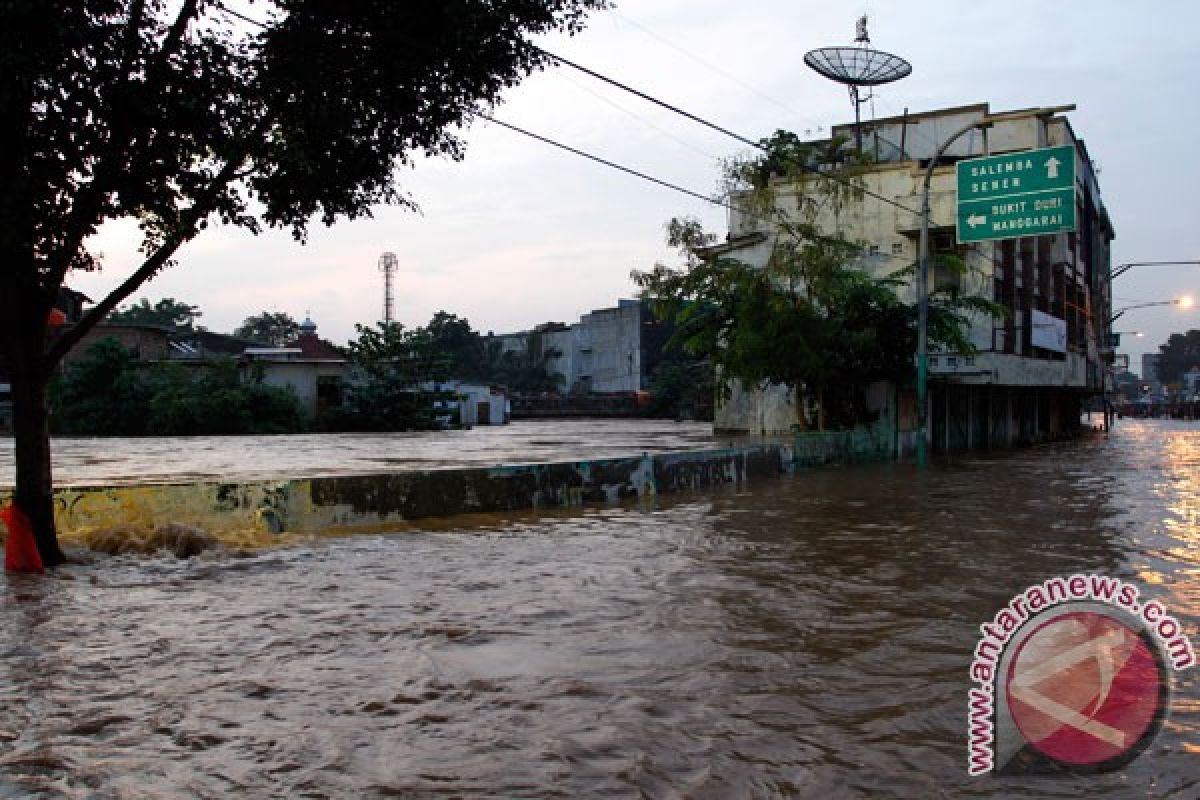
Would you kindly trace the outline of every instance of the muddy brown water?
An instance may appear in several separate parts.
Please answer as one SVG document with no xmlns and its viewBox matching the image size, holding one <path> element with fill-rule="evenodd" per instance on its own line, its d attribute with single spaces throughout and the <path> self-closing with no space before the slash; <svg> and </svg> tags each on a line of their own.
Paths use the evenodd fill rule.
<svg viewBox="0 0 1200 800">
<path fill-rule="evenodd" d="M 466 518 L 448 530 L 326 539 L 243 558 L 192 560 L 127 556 L 66 567 L 55 578 L 0 577 L 0 798 L 319 797 L 659 798 L 886 797 L 1200 797 L 1200 685 L 1196 669 L 1177 674 L 1171 716 L 1158 742 L 1121 772 L 1089 777 L 967 778 L 965 732 L 967 669 L 980 625 L 1019 590 L 1049 577 L 1096 570 L 1129 579 L 1166 604 L 1196 643 L 1200 621 L 1200 424 L 1124 421 L 1111 437 L 941 462 L 923 474 L 904 464 L 830 468 L 737 489 L 573 512 Z"/>
<path fill-rule="evenodd" d="M 55 485 L 118 485 L 190 481 L 242 481 L 415 470 L 493 466 L 499 464 L 556 462 L 626 456 L 636 453 L 717 448 L 730 443 L 729 437 L 714 437 L 709 423 L 638 419 L 581 419 L 577 420 L 517 421 L 510 425 L 435 432 L 168 437 L 56 437 L 52 443 Z M 15 476 L 12 438 L 0 438 L 0 486 L 12 486 Z"/>
</svg>

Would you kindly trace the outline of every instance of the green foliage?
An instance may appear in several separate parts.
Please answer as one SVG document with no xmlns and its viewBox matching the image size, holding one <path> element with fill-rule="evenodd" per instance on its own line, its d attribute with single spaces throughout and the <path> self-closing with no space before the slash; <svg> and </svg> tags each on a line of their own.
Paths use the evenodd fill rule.
<svg viewBox="0 0 1200 800">
<path fill-rule="evenodd" d="M 456 379 L 471 381 L 489 380 L 486 345 L 483 339 L 471 326 L 469 321 L 444 311 L 437 311 L 423 330 L 425 338 L 423 343 L 428 351 L 426 358 L 431 361 L 438 357 L 446 362 L 446 372 Z"/>
<path fill-rule="evenodd" d="M 554 393 L 561 390 L 564 379 L 561 374 L 548 372 L 547 364 L 550 360 L 562 356 L 559 351 L 542 347 L 539 332 L 531 333 L 524 350 L 502 352 L 500 341 L 487 342 L 486 349 L 488 358 L 485 372 L 488 382 L 503 385 L 518 394 L 533 394 Z"/>
<path fill-rule="evenodd" d="M 722 184 L 738 215 L 769 237 L 771 252 L 763 269 L 723 256 L 694 219 L 676 219 L 667 224 L 668 243 L 684 252 L 687 264 L 680 270 L 659 264 L 647 272 L 635 271 L 632 276 L 657 316 L 676 324 L 670 345 L 711 361 L 717 371 L 717 392 L 727 396 L 732 380 L 753 388 L 778 383 L 796 389 L 817 409 L 817 425 L 839 427 L 868 422 L 864 390 L 878 380 L 904 385 L 913 379 L 918 309 L 898 294 L 914 276 L 913 266 L 880 276 L 862 269 L 864 245 L 839 234 L 839 215 L 864 199 L 863 173 L 870 167 L 870 157 L 849 147 L 840 136 L 824 142 L 804 142 L 788 131 L 779 131 L 761 142 L 764 153 L 725 162 Z M 961 293 L 956 280 L 929 292 L 928 338 L 931 348 L 974 353 L 968 334 L 972 315 L 1001 313 L 990 300 Z M 959 258 L 942 256 L 938 267 L 947 274 L 962 275 L 967 267 Z"/>
<path fill-rule="evenodd" d="M 676 331 L 668 345 L 711 360 L 716 369 L 718 392 L 727 395 L 733 379 L 751 387 L 779 383 L 802 391 L 818 406 L 818 424 L 841 427 L 868 421 L 865 405 L 865 387 L 879 380 L 904 385 L 913 379 L 917 313 L 915 305 L 902 302 L 897 292 L 912 267 L 878 278 L 854 267 L 862 246 L 820 233 L 814 225 L 803 223 L 784 225 L 765 270 L 731 259 L 709 255 L 681 270 L 659 265 L 649 272 L 633 272 L 633 277 L 658 317 L 675 321 Z M 975 352 L 965 332 L 971 312 L 991 313 L 993 306 L 984 299 L 961 296 L 954 288 L 931 292 L 929 339 L 931 344 L 964 353 Z M 690 227 L 676 221 L 669 231 Z M 962 268 L 948 258 L 947 268 Z"/>
<path fill-rule="evenodd" d="M 232 334 L 237 337 L 261 342 L 276 347 L 282 346 L 296 339 L 299 333 L 299 325 L 294 318 L 285 312 L 277 312 L 263 311 L 262 313 L 245 318 L 242 324 Z"/>
<path fill-rule="evenodd" d="M 397 181 L 420 154 L 462 159 L 465 145 L 457 133 L 512 86 L 550 60 L 531 40 L 556 31 L 576 32 L 589 12 L 607 7 L 607 0 L 442 0 L 438 2 L 261 0 L 243 7 L 259 24 L 238 20 L 220 0 L 4 0 L 0 5 L 1 142 L 0 170 L 0 351 L 9 365 L 14 394 L 40 397 L 60 361 L 89 331 L 150 278 L 172 265 L 178 250 L 211 224 L 234 225 L 256 233 L 266 226 L 288 229 L 302 241 L 311 222 L 368 216 L 379 202 L 416 206 Z M 142 232 L 142 261 L 76 323 L 48 340 L 46 320 L 69 272 L 100 269 L 102 257 L 87 245 L 103 225 L 114 220 L 135 220 Z M 15 407 L 16 497 L 35 520 L 39 545 L 47 564 L 61 563 L 50 505 L 50 448 L 40 410 L 24 403 Z"/>
<path fill-rule="evenodd" d="M 650 416 L 704 420 L 711 420 L 716 386 L 716 378 L 712 363 L 707 360 L 672 360 L 661 363 L 654 371 L 649 380 L 652 399 L 648 412 Z"/>
<path fill-rule="evenodd" d="M 1200 329 L 1192 329 L 1182 334 L 1176 333 L 1171 335 L 1165 344 L 1159 346 L 1159 356 L 1157 366 L 1157 379 L 1165 384 L 1172 384 L 1181 382 L 1185 373 L 1195 366 L 1200 366 Z"/>
<path fill-rule="evenodd" d="M 85 356 L 77 361 L 50 387 L 51 423 L 53 429 L 61 433 L 103 436 L 144 434 L 149 410 L 149 395 L 144 378 L 130 352 L 114 339 L 106 338 L 98 341 L 89 348 Z"/>
<path fill-rule="evenodd" d="M 110 337 L 97 342 L 51 386 L 52 426 L 57 433 L 84 435 L 201 435 L 297 432 L 305 428 L 298 401 L 290 390 L 264 385 L 242 375 L 235 361 L 224 361 L 198 367 L 166 362 L 150 364 L 137 362 L 125 348 Z"/>
<path fill-rule="evenodd" d="M 143 297 L 136 303 L 110 313 L 108 318 L 111 323 L 128 324 L 154 325 L 173 329 L 177 331 L 191 331 L 195 329 L 195 319 L 203 315 L 197 307 L 166 296 L 151 306 L 148 299 Z"/>
<path fill-rule="evenodd" d="M 26 259 L 9 267 L 28 278 L 62 279 L 60 267 L 94 269 L 99 261 L 82 243 L 106 219 L 137 218 L 151 250 L 193 237 L 209 216 L 256 231 L 262 224 L 289 227 L 301 238 L 314 214 L 328 225 L 337 217 L 369 215 L 371 205 L 387 201 L 413 205 L 394 182 L 415 152 L 461 158 L 464 144 L 453 132 L 548 59 L 529 39 L 555 30 L 578 31 L 587 12 L 606 7 L 606 0 L 446 0 L 434 3 L 355 2 L 330 3 L 313 0 L 262 0 L 249 9 L 262 27 L 239 22 L 212 0 L 121 2 L 114 0 L 11 0 L 0 5 L 0 27 L 13 45 L 0 50 L 0 70 L 14 89 L 0 94 L 0 117 L 24 133 L 7 141 L 6 160 L 21 167 L 23 179 L 0 181 L 0 230 L 25 231 Z M 0 250 L 7 259 L 15 253 L 7 236 Z"/>
<path fill-rule="evenodd" d="M 326 430 L 384 431 L 427 430 L 439 427 L 433 404 L 441 398 L 440 394 L 420 389 L 420 384 L 447 380 L 450 360 L 433 346 L 433 337 L 424 329 L 406 330 L 402 324 L 381 322 L 375 327 L 356 325 L 358 337 L 349 343 L 346 352 L 353 374 L 342 406 L 326 412 L 318 422 Z"/>
</svg>

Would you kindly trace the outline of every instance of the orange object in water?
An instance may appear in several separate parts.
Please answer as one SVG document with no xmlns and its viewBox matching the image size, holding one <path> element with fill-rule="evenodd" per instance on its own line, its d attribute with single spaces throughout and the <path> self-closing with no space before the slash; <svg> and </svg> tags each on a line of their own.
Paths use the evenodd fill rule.
<svg viewBox="0 0 1200 800">
<path fill-rule="evenodd" d="M 35 542 L 30 521 L 23 511 L 13 503 L 0 510 L 0 518 L 6 525 L 9 533 L 5 548 L 5 570 L 11 572 L 34 573 L 44 573 L 44 566 Z"/>
</svg>

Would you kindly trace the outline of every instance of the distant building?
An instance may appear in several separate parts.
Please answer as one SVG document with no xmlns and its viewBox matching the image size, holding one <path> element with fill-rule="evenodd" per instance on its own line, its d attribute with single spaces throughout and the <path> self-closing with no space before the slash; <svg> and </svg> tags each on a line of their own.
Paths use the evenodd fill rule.
<svg viewBox="0 0 1200 800">
<path fill-rule="evenodd" d="M 62 366 L 66 367 L 86 357 L 89 349 L 98 342 L 105 339 L 111 339 L 123 346 L 135 360 L 148 361 L 166 360 L 171 357 L 172 349 L 171 342 L 173 331 L 170 327 L 146 324 L 113 323 L 101 322 L 88 331 L 76 345 L 64 357 Z"/>
<path fill-rule="evenodd" d="M 1193 366 L 1182 376 L 1183 390 L 1183 400 L 1188 401 L 1195 401 L 1200 400 L 1200 366 Z"/>
<path fill-rule="evenodd" d="M 454 398 L 435 401 L 435 408 L 448 424 L 453 413 L 457 412 L 459 425 L 468 428 L 478 426 L 493 426 L 509 424 L 511 416 L 511 408 L 506 392 L 497 387 L 458 381 L 445 381 L 441 382 L 428 382 L 421 385 L 420 389 L 426 392 L 451 394 Z"/>
<path fill-rule="evenodd" d="M 1163 388 L 1157 374 L 1157 370 L 1160 354 L 1147 353 L 1142 355 L 1140 376 L 1143 388 L 1143 395 L 1159 398 L 1163 395 Z"/>
<path fill-rule="evenodd" d="M 591 311 L 574 324 L 547 323 L 528 331 L 499 335 L 505 352 L 526 351 L 536 358 L 544 357 L 547 372 L 561 376 L 561 391 L 576 393 L 625 393 L 641 391 L 648 387 L 650 376 L 660 360 L 666 338 L 664 325 L 657 321 L 640 300 L 620 299 L 616 307 Z"/>
<path fill-rule="evenodd" d="M 327 409 L 340 405 L 347 368 L 345 356 L 316 336 L 317 326 L 309 317 L 300 326 L 300 333 L 295 340 L 282 347 L 267 347 L 256 343 L 242 349 L 239 359 L 244 371 L 253 379 L 261 379 L 264 384 L 290 389 L 298 399 L 303 413 L 311 420 Z"/>
<path fill-rule="evenodd" d="M 1142 355 L 1141 360 L 1141 371 L 1140 376 L 1143 381 L 1158 381 L 1157 369 L 1159 358 L 1159 354 L 1153 354 L 1147 353 Z"/>
</svg>

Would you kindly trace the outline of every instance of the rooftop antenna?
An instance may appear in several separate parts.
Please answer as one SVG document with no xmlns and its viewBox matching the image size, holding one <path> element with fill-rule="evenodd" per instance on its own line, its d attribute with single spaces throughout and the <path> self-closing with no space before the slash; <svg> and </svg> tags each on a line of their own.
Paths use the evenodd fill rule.
<svg viewBox="0 0 1200 800">
<path fill-rule="evenodd" d="M 388 324 L 393 323 L 393 276 L 398 268 L 398 261 L 396 255 L 391 252 L 385 252 L 379 257 L 378 268 L 384 275 L 384 292 L 383 323 Z"/>
<path fill-rule="evenodd" d="M 873 98 L 869 88 L 901 79 L 911 74 L 912 68 L 910 63 L 899 57 L 870 47 L 870 41 L 867 29 L 867 16 L 863 15 L 857 20 L 855 46 L 826 47 L 812 50 L 805 54 L 804 61 L 811 68 L 825 77 L 848 86 L 850 96 L 855 112 L 855 138 L 857 151 L 862 152 L 861 105 Z M 860 90 L 867 86 L 868 91 L 864 96 Z"/>
</svg>

